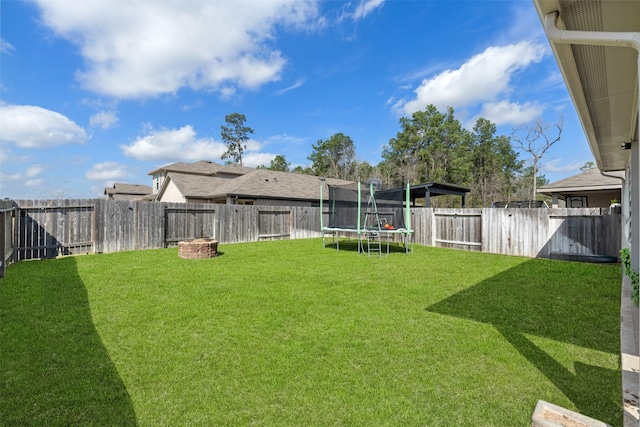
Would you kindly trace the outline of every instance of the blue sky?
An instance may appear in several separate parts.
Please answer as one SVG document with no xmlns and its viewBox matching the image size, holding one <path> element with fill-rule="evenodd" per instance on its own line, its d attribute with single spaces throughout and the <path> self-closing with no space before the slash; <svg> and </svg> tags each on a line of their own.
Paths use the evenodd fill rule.
<svg viewBox="0 0 640 427">
<path fill-rule="evenodd" d="M 243 158 L 247 166 L 268 165 L 277 154 L 284 155 L 293 165 L 308 166 L 313 144 L 340 132 L 353 138 L 358 159 L 379 164 L 383 147 L 400 130 L 399 119 L 434 103 L 442 112 L 448 106 L 454 107 L 458 119 L 470 129 L 479 116 L 497 123 L 499 134 L 510 135 L 513 128 L 541 119 L 550 124 L 564 116 L 563 138 L 542 158 L 542 171 L 552 182 L 579 172 L 579 168 L 593 157 L 531 1 L 403 1 L 387 0 L 321 1 L 271 0 L 263 1 L 93 0 L 3 0 L 1 4 L 0 68 L 0 198 L 90 198 L 103 196 L 104 187 L 119 182 L 151 185 L 150 170 L 177 161 L 219 160 L 226 147 L 221 143 L 220 128 L 227 113 L 242 113 L 255 131 Z"/>
</svg>

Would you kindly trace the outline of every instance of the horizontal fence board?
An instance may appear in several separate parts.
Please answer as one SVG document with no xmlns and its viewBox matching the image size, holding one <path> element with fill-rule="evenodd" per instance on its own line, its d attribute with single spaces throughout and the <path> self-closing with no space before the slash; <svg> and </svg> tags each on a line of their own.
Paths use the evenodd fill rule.
<svg viewBox="0 0 640 427">
<path fill-rule="evenodd" d="M 226 205 L 212 204 L 117 201 L 101 199 L 31 200 L 5 201 L 0 206 L 0 218 L 4 220 L 4 254 L 13 253 L 16 259 L 44 258 L 65 254 L 102 253 L 170 247 L 182 240 L 198 238 L 214 238 L 220 243 L 253 242 L 264 240 L 312 238 L 322 237 L 321 224 L 328 225 L 330 220 L 328 207 L 323 208 L 323 221 L 320 220 L 320 208 L 303 206 Z M 592 257 L 618 257 L 621 244 L 621 213 L 602 208 L 564 209 L 451 209 L 411 208 L 412 241 L 417 244 L 529 257 L 557 257 L 561 254 L 580 259 Z M 358 223 L 357 209 L 340 211 L 340 221 Z M 364 216 L 359 220 L 363 226 Z"/>
</svg>

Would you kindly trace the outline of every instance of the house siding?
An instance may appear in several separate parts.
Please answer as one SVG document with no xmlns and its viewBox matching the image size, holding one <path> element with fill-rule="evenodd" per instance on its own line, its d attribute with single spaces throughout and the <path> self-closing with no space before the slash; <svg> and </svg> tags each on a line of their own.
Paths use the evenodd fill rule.
<svg viewBox="0 0 640 427">
<path fill-rule="evenodd" d="M 173 181 L 169 181 L 163 193 L 162 193 L 159 201 L 163 202 L 180 203 L 185 203 L 186 199 L 185 198 L 180 191 Z"/>
</svg>

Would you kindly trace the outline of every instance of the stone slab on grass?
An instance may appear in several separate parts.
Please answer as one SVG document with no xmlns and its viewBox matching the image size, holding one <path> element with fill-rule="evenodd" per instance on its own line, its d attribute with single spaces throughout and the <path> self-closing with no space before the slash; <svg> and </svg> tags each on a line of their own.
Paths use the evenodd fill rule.
<svg viewBox="0 0 640 427">
<path fill-rule="evenodd" d="M 534 411 L 532 418 L 532 423 L 533 427 L 611 427 L 610 425 L 583 415 L 544 401 L 539 400 Z"/>
</svg>

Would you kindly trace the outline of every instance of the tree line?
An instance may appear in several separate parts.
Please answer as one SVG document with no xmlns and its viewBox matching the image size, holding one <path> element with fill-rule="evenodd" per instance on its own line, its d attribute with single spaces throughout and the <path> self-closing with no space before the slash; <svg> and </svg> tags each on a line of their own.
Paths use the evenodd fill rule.
<svg viewBox="0 0 640 427">
<path fill-rule="evenodd" d="M 434 105 L 428 105 L 424 110 L 413 113 L 411 117 L 400 117 L 400 130 L 383 148 L 382 161 L 375 166 L 358 159 L 354 142 L 348 135 L 337 133 L 312 145 L 312 152 L 307 158 L 312 164 L 307 167 L 297 166 L 293 168 L 284 155 L 278 154 L 265 169 L 305 174 L 363 182 L 370 178 L 380 178 L 386 188 L 410 183 L 441 182 L 467 187 L 471 190 L 467 197 L 467 207 L 486 207 L 497 201 L 532 200 L 539 198 L 535 189 L 549 182 L 539 171 L 539 161 L 550 147 L 561 139 L 563 124 L 562 117 L 555 125 L 547 125 L 541 119 L 532 124 L 515 128 L 510 136 L 498 135 L 495 124 L 484 118 L 479 118 L 471 130 L 464 128 L 450 107 L 441 113 Z M 221 157 L 229 162 L 242 164 L 242 156 L 251 128 L 244 126 L 245 116 L 234 112 L 224 118 L 229 126 L 222 126 L 222 138 L 229 150 Z M 459 197 L 441 196 L 431 201 L 434 207 L 459 207 L 461 202 Z M 529 154 L 531 166 L 525 166 L 525 160 L 521 160 L 516 149 Z"/>
</svg>

